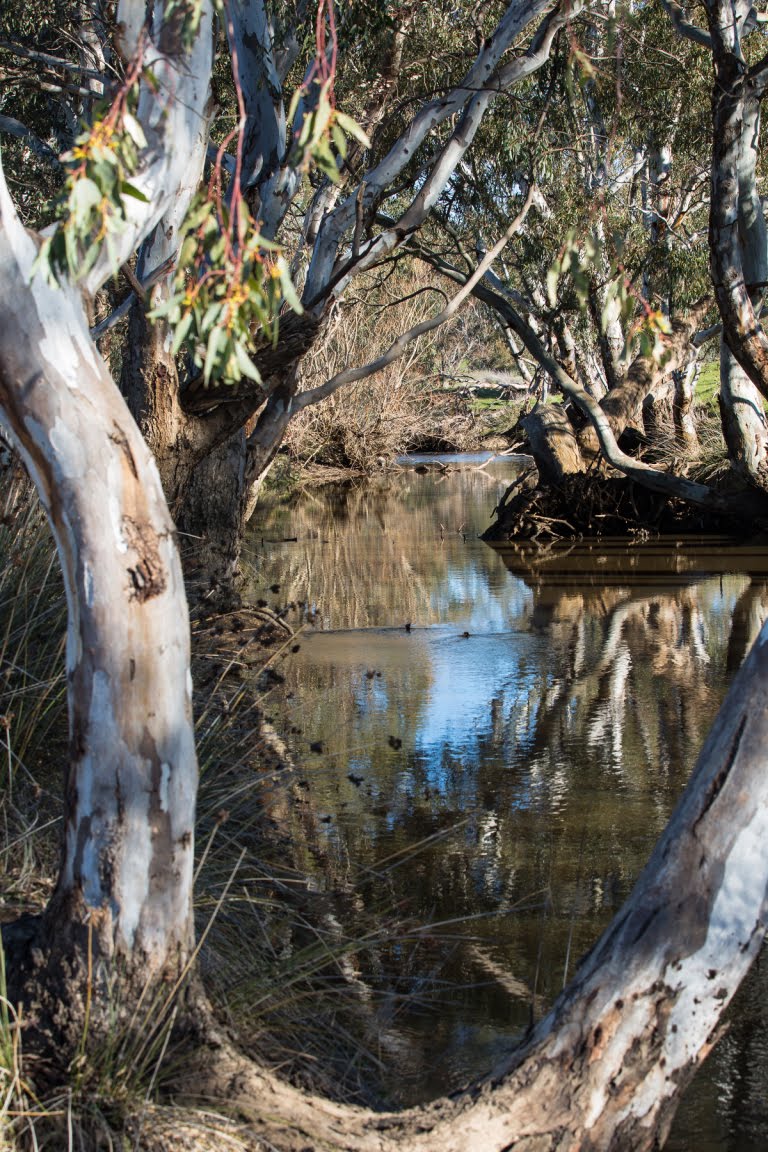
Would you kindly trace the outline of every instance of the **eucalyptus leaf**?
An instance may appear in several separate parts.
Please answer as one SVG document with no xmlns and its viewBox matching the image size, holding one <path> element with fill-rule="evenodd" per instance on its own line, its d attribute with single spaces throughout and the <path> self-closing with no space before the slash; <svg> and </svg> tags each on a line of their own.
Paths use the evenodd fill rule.
<svg viewBox="0 0 768 1152">
<path fill-rule="evenodd" d="M 191 328 L 194 318 L 191 309 L 181 319 L 174 331 L 172 345 L 172 355 L 176 355 L 182 346 Z"/>
<path fill-rule="evenodd" d="M 240 341 L 235 341 L 234 346 L 234 355 L 242 375 L 261 385 L 261 377 L 255 365 L 247 354 L 245 349 Z"/>
<path fill-rule="evenodd" d="M 130 197 L 144 203 L 150 203 L 148 197 L 137 187 L 128 181 L 122 181 L 120 188 L 121 195 Z"/>
<path fill-rule="evenodd" d="M 277 260 L 277 265 L 280 275 L 280 282 L 283 298 L 292 310 L 299 315 L 303 314 L 304 309 L 295 287 L 293 283 L 288 265 L 284 258 L 281 255 Z"/>
<path fill-rule="evenodd" d="M 357 140 L 367 149 L 371 149 L 371 141 L 364 129 L 350 116 L 337 110 L 335 113 L 335 122 L 346 135 L 354 137 Z"/>
<path fill-rule="evenodd" d="M 70 197 L 70 210 L 75 228 L 84 231 L 89 225 L 94 208 L 102 202 L 102 192 L 94 181 L 86 177 L 82 177 L 74 183 Z"/>
<path fill-rule="evenodd" d="M 204 366 L 204 385 L 207 387 L 218 363 L 218 352 L 225 338 L 224 331 L 221 327 L 214 327 L 211 331 L 207 342 Z"/>
<path fill-rule="evenodd" d="M 125 130 L 136 144 L 138 148 L 142 149 L 147 146 L 146 138 L 142 127 L 138 120 L 129 112 L 124 112 L 122 120 L 123 126 Z"/>
</svg>

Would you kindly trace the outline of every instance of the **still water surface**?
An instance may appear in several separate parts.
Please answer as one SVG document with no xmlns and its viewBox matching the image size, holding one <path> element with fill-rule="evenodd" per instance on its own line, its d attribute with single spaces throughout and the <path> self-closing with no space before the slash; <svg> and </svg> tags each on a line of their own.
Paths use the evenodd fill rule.
<svg viewBox="0 0 768 1152">
<path fill-rule="evenodd" d="M 375 1005 L 383 1081 L 393 1101 L 404 1105 L 440 1094 L 485 1071 L 535 1015 L 543 1013 L 626 896 L 667 819 L 732 675 L 768 609 L 768 549 L 735 547 L 725 540 L 492 549 L 478 539 L 514 471 L 509 461 L 465 456 L 453 471 L 407 469 L 367 485 L 320 488 L 289 503 L 264 507 L 252 541 L 263 559 L 260 582 L 280 585 L 279 600 L 298 602 L 292 622 L 305 624 L 300 649 L 286 670 L 288 698 L 277 722 L 303 767 L 302 785 L 339 873 L 366 878 L 367 897 L 431 927 L 417 942 L 380 948 L 360 976 L 382 992 Z M 764 960 L 741 993 L 730 1031 L 687 1095 L 668 1146 L 678 1152 L 743 1152 L 768 1148 L 768 1003 Z"/>
</svg>

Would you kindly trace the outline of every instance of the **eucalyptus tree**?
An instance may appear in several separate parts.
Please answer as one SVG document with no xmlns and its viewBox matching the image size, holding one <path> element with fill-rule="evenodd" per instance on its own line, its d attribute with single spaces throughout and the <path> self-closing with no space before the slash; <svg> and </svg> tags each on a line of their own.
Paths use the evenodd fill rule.
<svg viewBox="0 0 768 1152">
<path fill-rule="evenodd" d="M 535 181 L 534 206 L 514 243 L 474 289 L 556 385 L 572 398 L 588 422 L 577 433 L 559 411 L 542 408 L 526 419 L 525 427 L 545 473 L 556 479 L 586 469 L 600 447 L 610 464 L 642 483 L 709 508 L 730 511 L 748 521 L 765 517 L 765 504 L 757 494 L 733 502 L 703 485 L 691 487 L 622 453 L 615 442 L 628 425 L 646 433 L 645 418 L 661 396 L 672 399 L 675 435 L 685 450 L 696 444 L 691 416 L 695 362 L 709 293 L 707 215 L 709 203 L 709 32 L 694 28 L 674 6 L 672 23 L 661 9 L 645 6 L 630 14 L 585 11 L 556 46 L 547 67 L 529 81 L 518 115 L 503 125 L 492 119 L 483 126 L 477 148 L 447 191 L 439 208 L 442 237 L 424 229 L 411 248 L 440 272 L 462 283 L 473 266 L 474 237 L 497 225 L 509 189 Z M 723 433 L 731 466 L 749 488 L 761 489 L 766 433 L 763 405 L 733 353 L 737 337 L 722 345 L 721 406 Z M 739 215 L 740 259 L 755 301 L 764 282 L 765 235 L 756 182 L 759 166 L 759 99 L 740 112 L 740 141 L 729 162 L 740 164 L 737 183 L 720 181 L 731 197 L 722 222 Z M 723 226 L 719 243 L 735 244 L 737 233 Z M 628 359 L 634 336 L 644 327 L 639 353 Z M 745 35 L 757 18 L 743 12 Z M 721 285 L 728 280 L 719 256 Z M 718 149 L 728 136 L 717 130 Z"/>
<path fill-rule="evenodd" d="M 87 300 L 190 192 L 193 159 L 207 143 L 213 46 L 213 5 L 157 4 L 146 26 L 143 5 L 127 0 L 119 9 L 127 71 L 106 117 L 75 144 L 66 192 L 71 213 L 45 238 L 25 228 L 0 175 L 0 422 L 16 445 L 47 509 L 60 556 L 68 602 L 67 684 L 71 741 L 65 775 L 63 852 L 56 890 L 44 914 L 4 926 L 9 995 L 24 1001 L 25 1049 L 43 1057 L 37 1073 L 54 1080 L 119 1034 L 146 1047 L 166 1021 L 192 1052 L 177 1090 L 202 1093 L 249 1119 L 240 1137 L 245 1146 L 292 1148 L 314 1143 L 350 1149 L 541 1149 L 656 1147 L 668 1129 L 676 1099 L 710 1044 L 720 1015 L 761 945 L 766 912 L 768 789 L 764 769 L 766 629 L 739 675 L 676 813 L 631 898 L 549 1014 L 481 1085 L 425 1108 L 389 1115 L 323 1101 L 292 1088 L 240 1054 L 214 1022 L 193 977 L 192 863 L 196 765 L 191 715 L 188 626 L 179 559 L 158 469 L 88 332 Z M 394 250 L 421 222 L 499 87 L 535 65 L 567 14 L 556 7 L 546 14 L 528 47 L 518 39 L 536 6 L 522 2 L 502 6 L 498 27 L 479 47 L 476 63 L 447 95 L 421 111 L 364 180 L 322 216 L 304 286 L 304 309 L 291 330 L 299 344 L 347 279 Z M 454 124 L 431 152 L 394 225 L 368 230 L 366 221 L 406 159 L 449 116 Z M 295 169 L 289 164 L 258 185 L 264 212 Z M 282 265 L 267 273 L 290 299 Z M 254 359 L 265 382 L 270 348 Z M 174 1113 L 169 1123 L 176 1140 L 184 1127 Z"/>
<path fill-rule="evenodd" d="M 196 312 L 184 304 L 186 285 L 162 279 L 153 290 L 154 315 L 149 324 L 137 313 L 123 372 L 123 388 L 159 463 L 167 496 L 181 529 L 213 542 L 224 567 L 209 569 L 208 576 L 227 583 L 236 560 L 243 524 L 292 416 L 351 380 L 343 373 L 316 388 L 302 389 L 301 364 L 355 278 L 389 257 L 421 228 L 500 94 L 513 88 L 545 63 L 556 35 L 580 6 L 551 9 L 535 0 L 524 7 L 500 5 L 488 10 L 396 9 L 384 5 L 341 25 L 324 55 L 305 66 L 301 55 L 309 22 L 306 4 L 278 6 L 272 19 L 263 2 L 228 10 L 228 30 L 242 120 L 229 192 L 230 212 L 246 203 L 260 223 L 260 240 L 282 245 L 284 265 L 300 285 L 300 302 L 284 276 L 272 311 L 284 309 L 277 324 L 246 303 L 237 322 L 231 289 L 222 303 L 224 323 L 208 310 L 186 331 L 194 362 L 178 372 L 178 330 Z M 151 280 L 173 254 L 185 205 L 180 198 L 138 255 L 137 277 Z M 354 86 L 358 129 L 336 109 L 333 99 Z M 375 221 L 382 204 L 392 208 L 390 224 L 382 229 Z M 203 149 L 189 163 L 193 181 L 203 171 Z M 466 50 L 464 38 L 475 31 L 481 48 L 474 54 Z M 311 158 L 317 164 L 309 193 L 304 177 Z M 285 93 L 292 79 L 295 94 L 287 114 Z M 165 325 L 170 321 L 178 329 L 173 345 Z"/>
<path fill-rule="evenodd" d="M 709 230 L 711 274 L 723 326 L 721 362 L 721 394 L 725 415 L 726 433 L 732 457 L 753 485 L 766 488 L 766 420 L 761 396 L 768 396 L 768 340 L 760 319 L 761 304 L 768 275 L 768 240 L 758 182 L 761 152 L 761 104 L 768 75 L 768 60 L 763 52 L 763 38 L 755 34 L 764 19 L 752 6 L 742 2 L 729 6 L 710 0 L 705 5 L 708 28 L 701 28 L 687 19 L 685 11 L 671 0 L 665 6 L 679 34 L 710 49 L 714 71 L 712 108 L 711 205 Z"/>
<path fill-rule="evenodd" d="M 706 201 L 709 81 L 706 56 L 700 47 L 678 40 L 662 13 L 648 5 L 634 12 L 585 11 L 558 42 L 547 67 L 529 81 L 515 117 L 502 124 L 492 119 L 483 126 L 478 146 L 443 200 L 444 237 L 433 245 L 459 267 L 472 267 L 473 235 L 498 229 L 510 190 L 524 181 L 535 182 L 536 198 L 525 226 L 485 281 L 489 288 L 506 294 L 565 369 L 599 399 L 610 386 L 616 410 L 628 364 L 625 352 L 643 317 L 663 319 L 684 310 L 707 292 Z M 632 399 L 627 414 L 637 420 Z M 426 250 L 428 235 L 418 241 Z"/>
</svg>

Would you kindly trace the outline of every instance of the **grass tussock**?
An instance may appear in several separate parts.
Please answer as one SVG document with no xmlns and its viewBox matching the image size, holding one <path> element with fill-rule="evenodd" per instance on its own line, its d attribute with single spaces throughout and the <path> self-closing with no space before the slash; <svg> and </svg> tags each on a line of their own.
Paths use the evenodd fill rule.
<svg viewBox="0 0 768 1152">
<path fill-rule="evenodd" d="M 218 1012 L 230 1021 L 246 1047 L 290 1079 L 338 1097 L 371 1102 L 383 1077 L 382 1044 L 399 1042 L 396 1028 L 382 1029 L 379 1003 L 394 1004 L 409 991 L 407 970 L 397 987 L 381 976 L 388 952 L 409 939 L 415 972 L 420 939 L 417 926 L 391 915 L 386 874 L 360 878 L 349 864 L 330 853 L 316 812 L 299 786 L 291 762 L 267 718 L 273 694 L 282 686 L 281 664 L 301 641 L 275 610 L 257 606 L 224 616 L 193 619 L 193 672 L 201 781 L 198 816 L 196 895 L 200 971 Z M 58 858 L 61 774 L 67 753 L 67 718 L 64 661 L 66 606 L 53 544 L 33 490 L 21 473 L 13 471 L 5 485 L 0 518 L 0 803 L 0 909 L 5 920 L 42 910 L 52 890 Z M 184 1082 L 172 1036 L 176 1001 L 142 1006 L 144 1026 L 108 1036 L 95 1054 L 86 1035 L 63 1089 L 39 1099 L 23 1052 L 20 1008 L 7 1000 L 0 953 L 0 1149 L 94 1152 L 110 1149 L 176 1148 L 171 1132 L 188 1132 L 192 1148 L 245 1147 L 236 1126 L 203 1112 L 176 1114 L 163 1106 L 168 1084 Z"/>
</svg>

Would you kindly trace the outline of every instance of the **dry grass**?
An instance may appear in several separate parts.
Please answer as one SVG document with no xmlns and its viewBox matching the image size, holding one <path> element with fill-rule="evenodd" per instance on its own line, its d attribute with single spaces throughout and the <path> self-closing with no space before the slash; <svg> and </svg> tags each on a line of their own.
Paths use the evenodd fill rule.
<svg viewBox="0 0 768 1152">
<path fill-rule="evenodd" d="M 192 621 L 198 745 L 201 771 L 198 817 L 198 872 L 196 881 L 198 936 L 206 935 L 199 965 L 219 1011 L 232 1019 L 247 1044 L 290 1079 L 348 1098 L 363 1099 L 378 1073 L 376 1012 L 358 958 L 373 954 L 413 927 L 395 922 L 379 905 L 365 907 L 355 893 L 357 879 L 328 856 L 317 817 L 295 785 L 291 765 L 264 716 L 285 655 L 299 642 L 270 610 L 258 607 L 228 616 Z M 35 495 L 21 474 L 6 471 L 0 527 L 0 758 L 4 778 L 0 798 L 0 901 L 9 920 L 21 911 L 40 912 L 50 894 L 57 863 L 61 766 L 66 754 L 67 728 L 63 650 L 66 611 L 53 545 Z M 154 1112 L 168 1078 L 177 1072 L 164 1027 L 145 1045 L 116 1034 L 95 1059 L 84 1051 L 73 1066 L 70 1083 L 44 1100 L 36 1099 L 24 1062 L 16 1007 L 6 999 L 0 953 L 0 1149 L 94 1152 L 110 1149 L 188 1146 L 157 1143 L 161 1113 Z M 219 1132 L 218 1123 L 200 1113 L 178 1120 L 194 1146 L 240 1146 L 236 1127 Z M 314 890 L 301 863 L 326 874 L 325 892 Z M 174 1114 L 163 1109 L 165 1138 L 173 1128 Z M 156 1121 L 142 1128 L 141 1118 L 148 1108 Z"/>
<path fill-rule="evenodd" d="M 698 444 L 695 448 L 683 446 L 675 434 L 672 419 L 660 423 L 654 433 L 652 445 L 652 460 L 665 470 L 678 475 L 684 475 L 698 482 L 717 485 L 731 470 L 719 415 L 712 407 L 698 405 L 694 412 Z"/>
<path fill-rule="evenodd" d="M 455 390 L 469 381 L 465 371 L 469 362 L 476 368 L 495 341 L 479 309 L 471 303 L 464 314 L 410 346 L 403 357 L 381 372 L 357 384 L 343 388 L 319 404 L 304 410 L 291 424 L 285 441 L 289 452 L 295 460 L 369 473 L 408 449 L 465 451 L 477 446 L 486 429 L 486 422 L 477 416 L 468 397 Z M 324 340 L 307 360 L 302 379 L 303 390 L 316 387 L 346 367 L 366 364 L 387 349 L 402 333 L 443 307 L 443 292 L 432 285 L 426 272 L 405 268 L 389 275 L 383 282 L 370 277 L 359 297 L 339 310 Z"/>
</svg>

